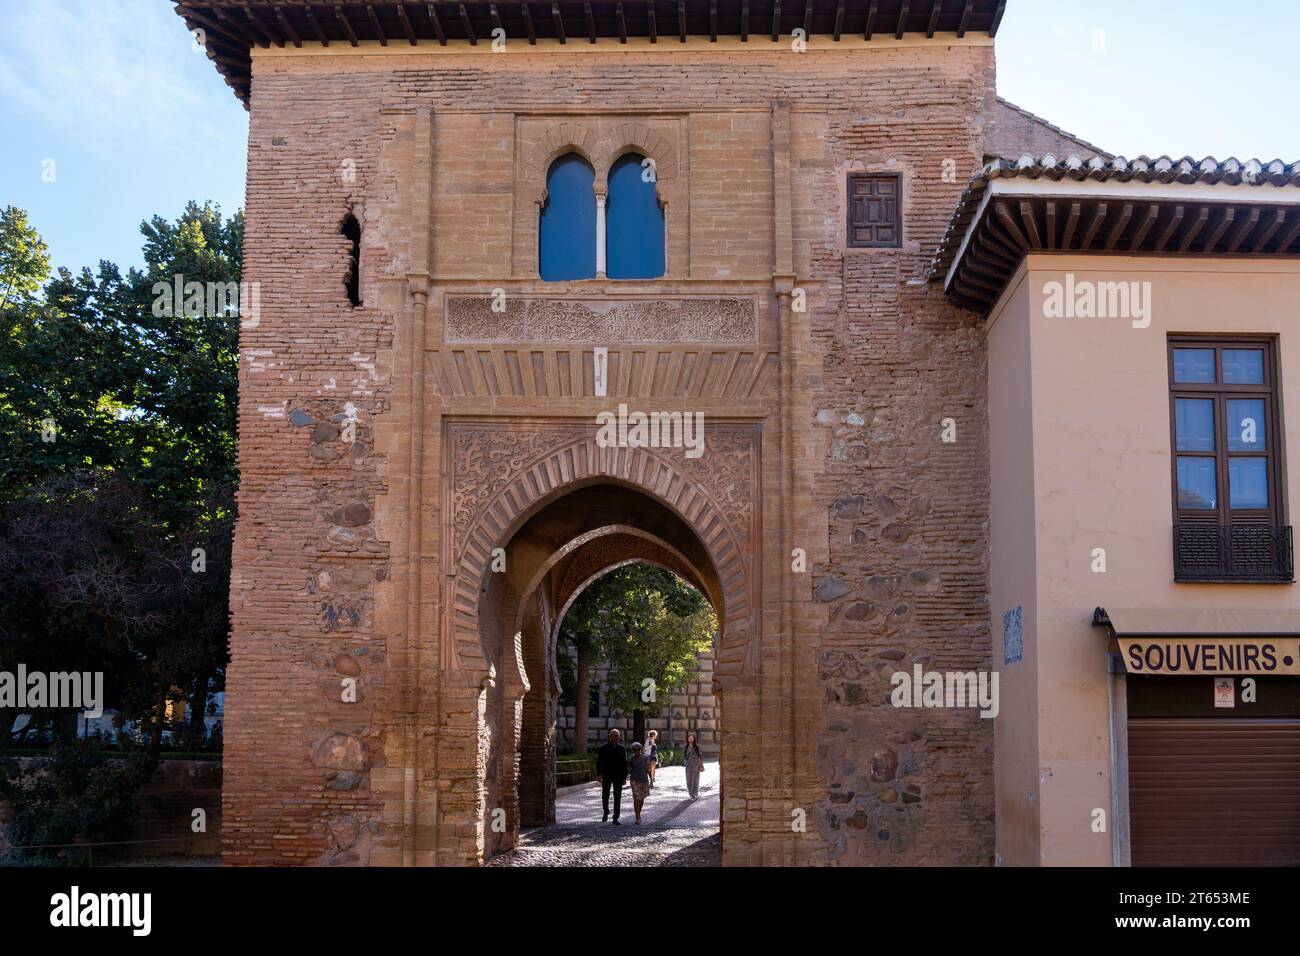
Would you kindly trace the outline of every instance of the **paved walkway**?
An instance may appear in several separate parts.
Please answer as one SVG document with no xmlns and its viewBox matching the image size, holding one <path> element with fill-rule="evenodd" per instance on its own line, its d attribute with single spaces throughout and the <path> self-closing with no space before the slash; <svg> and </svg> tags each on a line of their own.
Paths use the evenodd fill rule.
<svg viewBox="0 0 1300 956">
<path fill-rule="evenodd" d="M 691 801 L 686 791 L 684 767 L 665 767 L 657 772 L 656 785 L 645 802 L 641 825 L 635 825 L 630 788 L 624 788 L 619 826 L 601 822 L 602 813 L 600 784 L 595 782 L 558 790 L 556 801 L 556 825 L 523 831 L 516 849 L 493 857 L 488 866 L 720 866 L 721 846 L 719 831 L 719 770 L 716 762 L 707 762 L 701 781 L 699 800 Z"/>
</svg>

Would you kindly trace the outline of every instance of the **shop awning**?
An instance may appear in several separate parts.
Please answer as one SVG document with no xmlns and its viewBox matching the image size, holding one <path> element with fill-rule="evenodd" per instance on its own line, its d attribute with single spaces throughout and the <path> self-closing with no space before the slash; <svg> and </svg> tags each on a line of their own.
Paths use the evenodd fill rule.
<svg viewBox="0 0 1300 956">
<path fill-rule="evenodd" d="M 1094 612 L 1093 624 L 1107 629 L 1128 673 L 1196 676 L 1209 675 L 1300 675 L 1300 609 L 1133 609 L 1097 607 Z"/>
<path fill-rule="evenodd" d="M 1119 609 L 1098 607 L 1094 613 L 1094 626 L 1108 626 L 1113 636 L 1174 636 L 1183 637 L 1280 636 L 1300 635 L 1300 609 Z"/>
</svg>

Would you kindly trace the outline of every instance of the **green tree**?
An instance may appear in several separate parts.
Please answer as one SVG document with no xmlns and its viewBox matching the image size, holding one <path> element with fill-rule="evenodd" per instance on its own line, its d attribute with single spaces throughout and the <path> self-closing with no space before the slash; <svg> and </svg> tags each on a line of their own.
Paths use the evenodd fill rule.
<svg viewBox="0 0 1300 956">
<path fill-rule="evenodd" d="M 0 209 L 0 308 L 5 308 L 11 303 L 30 298 L 41 286 L 49 275 L 50 263 L 47 246 L 35 229 L 28 225 L 26 211 L 13 206 Z"/>
<path fill-rule="evenodd" d="M 589 586 L 570 608 L 561 629 L 566 643 L 579 649 L 587 642 L 595 661 L 608 664 L 608 706 L 633 715 L 633 738 L 644 741 L 646 717 L 657 716 L 670 699 L 672 689 L 688 681 L 694 672 L 698 655 L 708 650 L 717 631 L 716 615 L 702 594 L 673 573 L 654 566 L 638 563 L 613 570 Z M 585 700 L 578 695 L 578 713 L 585 713 Z M 578 683 L 582 684 L 579 666 Z"/>
<path fill-rule="evenodd" d="M 161 712 L 175 684 L 190 692 L 193 726 L 200 727 L 207 698 L 222 688 L 225 662 L 230 542 L 234 513 L 239 314 L 231 304 L 201 294 L 197 310 L 161 293 L 195 282 L 201 288 L 237 286 L 242 276 L 243 215 L 223 218 L 218 206 L 190 203 L 174 223 L 157 216 L 143 225 L 145 268 L 122 274 L 116 265 L 102 260 L 95 272 L 60 270 L 36 297 L 30 291 L 49 267 L 28 251 L 45 248 L 19 211 L 0 235 L 0 267 L 14 262 L 13 293 L 0 303 L 0 533 L 11 544 L 10 554 L 29 554 L 38 566 L 25 581 L 27 603 L 0 595 L 5 640 L 11 649 L 65 646 L 63 660 L 98 660 L 95 670 L 117 670 L 119 702 L 133 718 L 155 715 L 153 747 L 158 747 Z M 124 595 L 107 586 L 68 596 L 60 582 L 86 579 L 87 542 L 92 556 L 110 566 L 119 580 L 152 585 L 149 601 L 133 592 L 128 614 L 121 606 Z M 204 571 L 193 570 L 194 548 L 204 549 Z M 40 553 L 41 534 L 62 553 Z M 99 518 L 112 515 L 116 529 Z"/>
</svg>

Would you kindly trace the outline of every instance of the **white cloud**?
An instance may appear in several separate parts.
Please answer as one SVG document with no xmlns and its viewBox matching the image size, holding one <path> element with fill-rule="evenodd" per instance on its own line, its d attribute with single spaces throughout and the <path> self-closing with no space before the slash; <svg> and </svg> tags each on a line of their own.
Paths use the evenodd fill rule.
<svg viewBox="0 0 1300 956">
<path fill-rule="evenodd" d="M 204 69 L 215 70 L 202 52 L 195 52 L 181 20 L 169 5 L 155 0 L 6 0 L 5 30 L 0 31 L 0 101 L 42 123 L 76 135 L 88 148 L 107 153 L 125 141 L 137 142 L 142 138 L 178 153 L 189 152 L 229 135 L 231 111 L 243 112 L 225 84 L 197 87 L 188 57 Z"/>
</svg>

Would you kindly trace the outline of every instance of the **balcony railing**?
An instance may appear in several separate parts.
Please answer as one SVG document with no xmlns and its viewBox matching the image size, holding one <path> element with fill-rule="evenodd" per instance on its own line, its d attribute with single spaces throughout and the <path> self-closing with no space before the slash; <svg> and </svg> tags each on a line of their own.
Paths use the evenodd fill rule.
<svg viewBox="0 0 1300 956">
<path fill-rule="evenodd" d="M 1288 526 L 1248 525 L 1177 524 L 1173 527 L 1175 582 L 1220 582 L 1287 583 L 1294 581 L 1292 528 Z"/>
</svg>

